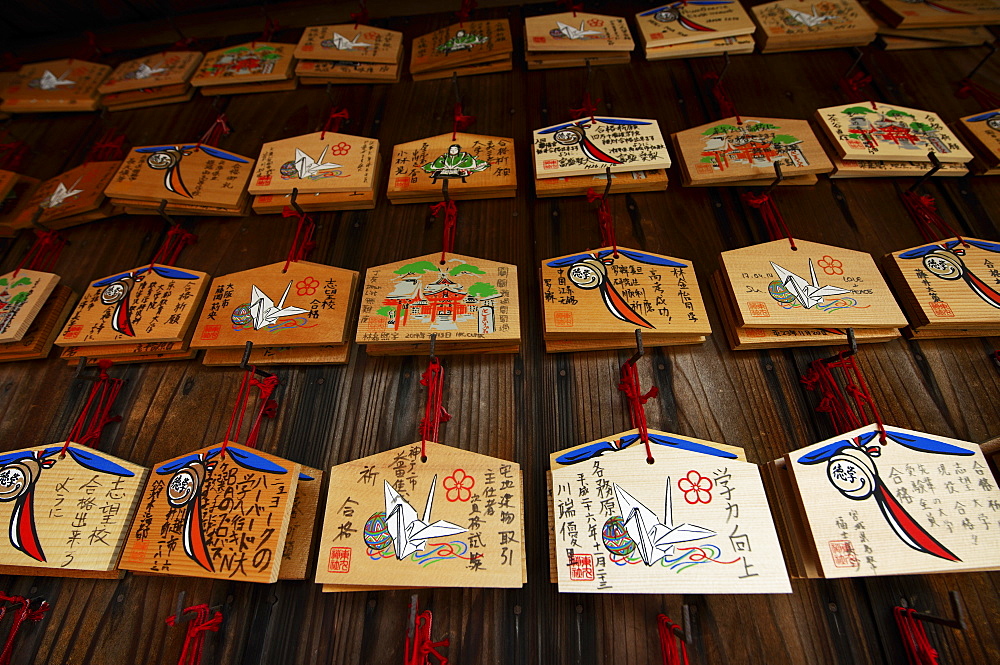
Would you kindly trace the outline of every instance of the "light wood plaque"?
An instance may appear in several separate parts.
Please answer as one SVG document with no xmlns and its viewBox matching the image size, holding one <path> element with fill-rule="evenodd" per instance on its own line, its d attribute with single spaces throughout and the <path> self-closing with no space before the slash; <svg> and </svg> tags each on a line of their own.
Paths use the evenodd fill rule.
<svg viewBox="0 0 1000 665">
<path fill-rule="evenodd" d="M 688 43 L 655 47 L 646 47 L 646 58 L 651 61 L 669 59 L 715 56 L 727 53 L 736 54 L 748 54 L 753 52 L 755 44 L 754 38 L 750 35 L 738 35 Z"/>
<path fill-rule="evenodd" d="M 121 161 L 107 161 L 105 162 L 92 162 L 75 167 L 54 178 L 45 181 L 28 196 L 23 201 L 13 213 L 8 223 L 13 229 L 30 228 L 32 219 L 41 205 L 42 212 L 37 221 L 48 226 L 53 222 L 90 213 L 100 209 L 107 199 L 103 191 L 121 166 Z"/>
<path fill-rule="evenodd" d="M 292 508 L 279 570 L 279 580 L 289 579 L 302 580 L 309 578 L 309 565 L 312 554 L 312 548 L 319 526 L 319 518 L 318 509 L 321 492 L 323 474 L 320 470 L 305 466 L 301 466 Z"/>
<path fill-rule="evenodd" d="M 1 93 L 0 110 L 12 113 L 89 111 L 97 109 L 99 96 L 98 88 L 111 71 L 109 66 L 76 59 L 65 59 L 25 65 L 19 70 L 16 76 Z"/>
<path fill-rule="evenodd" d="M 634 48 L 634 42 L 625 19 L 620 17 L 578 12 L 567 12 L 558 14 L 530 17 L 525 19 L 525 33 L 526 47 L 529 52 L 540 51 L 572 52 L 576 51 L 589 52 L 631 52 Z"/>
<path fill-rule="evenodd" d="M 899 328 L 906 325 L 906 319 L 870 255 L 867 253 L 795 239 L 797 250 L 793 250 L 787 238 L 749 247 L 723 252 L 721 256 L 722 272 L 736 305 L 736 320 L 740 327 L 797 328 Z"/>
<path fill-rule="evenodd" d="M 683 2 L 676 2 L 641 12 L 635 15 L 643 42 L 647 48 L 688 43 L 754 33 L 755 24 L 737 0 L 721 0 L 713 3 Z"/>
<path fill-rule="evenodd" d="M 449 196 L 456 199 L 474 199 L 479 194 L 489 194 L 498 190 L 504 196 L 514 196 L 517 182 L 513 140 L 509 138 L 462 133 L 449 133 L 396 145 L 393 149 L 388 186 L 389 199 L 424 198 L 430 194 L 440 200 L 443 183 L 447 180 Z"/>
<path fill-rule="evenodd" d="M 971 143 L 982 153 L 983 161 L 988 168 L 995 168 L 1000 162 L 1000 109 L 995 109 L 987 112 L 961 118 L 959 122 L 959 127 L 963 134 L 971 139 Z"/>
<path fill-rule="evenodd" d="M 283 81 L 292 78 L 295 60 L 292 54 L 295 45 L 267 42 L 250 42 L 208 52 L 190 82 L 195 87 L 239 85 L 266 82 Z"/>
<path fill-rule="evenodd" d="M 272 194 L 291 194 L 293 187 L 303 193 L 345 193 L 373 189 L 379 146 L 379 142 L 375 139 L 330 132 L 317 132 L 310 134 L 266 143 L 262 146 L 248 190 L 252 195 Z"/>
<path fill-rule="evenodd" d="M 48 357 L 56 337 L 73 309 L 75 302 L 75 295 L 69 287 L 60 284 L 56 286 L 24 336 L 19 341 L 0 344 L 0 362 L 39 359 Z"/>
<path fill-rule="evenodd" d="M 294 56 L 301 60 L 310 60 L 388 64 L 398 64 L 403 49 L 401 32 L 350 23 L 341 25 L 307 27 L 294 50 Z"/>
<path fill-rule="evenodd" d="M 498 20 L 466 21 L 464 25 L 454 24 L 415 39 L 412 46 L 410 65 L 410 73 L 417 74 L 426 73 L 437 70 L 449 70 L 479 63 L 509 58 L 513 50 L 509 22 L 505 19 Z"/>
<path fill-rule="evenodd" d="M 636 119 L 596 116 L 592 119 L 587 117 L 534 131 L 532 144 L 535 175 L 537 179 L 569 176 L 592 175 L 596 172 L 606 172 L 608 167 L 614 172 L 670 168 L 671 163 L 669 152 L 656 120 Z"/>
<path fill-rule="evenodd" d="M 540 198 L 566 196 L 585 196 L 590 188 L 602 193 L 607 181 L 607 174 L 595 172 L 591 175 L 538 179 L 534 179 L 536 197 Z M 666 190 L 668 185 L 668 177 L 665 169 L 657 169 L 614 173 L 610 174 L 612 183 L 610 193 L 622 193 Z"/>
<path fill-rule="evenodd" d="M 51 273 L 23 269 L 0 276 L 0 344 L 18 341 L 22 339 L 46 303 L 60 279 L 59 276 Z"/>
<path fill-rule="evenodd" d="M 140 500 L 122 558 L 121 568 L 137 572 L 267 583 L 278 579 L 301 468 L 299 464 L 230 441 L 223 457 L 220 445 L 203 448 L 155 465 Z"/>
<path fill-rule="evenodd" d="M 799 0 L 778 0 L 774 2 L 757 5 L 751 8 L 752 16 L 760 29 L 759 36 L 763 37 L 769 46 L 775 42 L 807 48 L 823 48 L 824 42 L 836 46 L 846 43 L 860 43 L 859 37 L 872 41 L 878 27 L 856 0 L 821 0 L 813 4 L 807 4 Z"/>
<path fill-rule="evenodd" d="M 872 0 L 871 7 L 876 13 L 895 27 L 915 28 L 992 25 L 1000 23 L 1000 4 L 994 0 L 944 0 L 940 2 L 914 2 L 906 0 Z"/>
<path fill-rule="evenodd" d="M 98 90 L 103 95 L 180 85 L 186 87 L 189 79 L 202 60 L 202 53 L 193 51 L 170 51 L 124 62 L 116 67 Z"/>
<path fill-rule="evenodd" d="M 301 83 L 305 85 L 333 83 L 338 84 L 365 83 L 391 83 L 400 81 L 401 64 L 358 63 L 338 61 L 298 61 L 295 72 Z"/>
</svg>

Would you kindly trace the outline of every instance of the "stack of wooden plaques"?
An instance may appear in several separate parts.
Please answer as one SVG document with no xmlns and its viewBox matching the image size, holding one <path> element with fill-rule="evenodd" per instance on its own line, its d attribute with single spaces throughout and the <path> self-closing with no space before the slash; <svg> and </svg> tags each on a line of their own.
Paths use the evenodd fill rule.
<svg viewBox="0 0 1000 665">
<path fill-rule="evenodd" d="M 1000 335 L 1000 282 L 1000 243 L 964 237 L 916 247 L 891 254 L 884 259 L 885 272 L 897 293 L 910 321 L 910 327 L 905 334 L 910 338 L 926 339 L 942 337 L 972 337 Z"/>
<path fill-rule="evenodd" d="M 449 197 L 458 200 L 514 197 L 517 181 L 513 140 L 509 138 L 461 133 L 449 133 L 425 139 L 396 145 L 393 149 L 387 195 L 391 203 L 431 203 L 443 200 L 442 188 L 447 184 Z"/>
<path fill-rule="evenodd" d="M 0 170 L 0 221 L 7 222 L 7 218 L 39 185 L 39 179 L 24 176 L 12 171 Z M 0 225 L 0 235 L 3 235 L 4 226 Z"/>
<path fill-rule="evenodd" d="M 875 39 L 877 26 L 857 0 L 825 0 L 817 5 L 807 5 L 800 0 L 777 0 L 752 7 L 753 17 L 759 28 L 756 34 L 760 49 L 764 53 L 826 49 L 867 45 Z"/>
<path fill-rule="evenodd" d="M 253 209 L 260 214 L 278 212 L 291 203 L 291 194 L 296 193 L 296 201 L 304 210 L 319 211 L 354 209 L 372 209 L 375 205 L 375 183 L 379 168 L 379 142 L 374 139 L 330 132 L 316 133 L 264 143 L 247 191 L 254 196 Z"/>
<path fill-rule="evenodd" d="M 240 365 L 247 342 L 253 342 L 250 363 L 264 365 L 334 363 L 346 363 L 351 352 L 347 321 L 354 309 L 359 276 L 357 272 L 306 261 L 277 263 L 214 278 L 192 337 L 191 348 L 206 349 L 205 365 Z"/>
<path fill-rule="evenodd" d="M 995 175 L 1000 174 L 1000 109 L 995 109 L 987 112 L 961 118 L 955 126 L 963 138 L 967 140 L 967 144 L 974 156 L 971 166 L 974 173 L 978 175 Z"/>
<path fill-rule="evenodd" d="M 114 69 L 98 90 L 102 96 L 101 102 L 109 111 L 128 110 L 188 101 L 193 97 L 195 91 L 188 81 L 202 60 L 201 52 L 185 51 L 172 51 L 153 55 L 124 62 Z"/>
<path fill-rule="evenodd" d="M 787 238 L 722 253 L 719 271 L 712 280 L 719 312 L 731 347 L 735 350 L 755 348 L 825 345 L 846 339 L 845 328 L 870 329 L 856 332 L 859 342 L 888 341 L 899 337 L 898 329 L 906 325 L 906 319 L 870 255 L 866 253 L 794 239 L 794 249 Z"/>
<path fill-rule="evenodd" d="M 835 177 L 858 177 L 920 175 L 930 169 L 930 152 L 934 152 L 938 160 L 945 164 L 956 164 L 962 167 L 974 158 L 937 114 L 930 112 L 877 102 L 866 102 L 818 109 L 815 115 L 815 121 L 839 158 L 848 161 L 839 163 L 834 159 L 837 170 Z M 893 162 L 897 164 L 881 168 L 868 168 L 848 162 Z M 925 164 L 923 171 L 919 170 L 919 163 Z M 949 175 L 962 175 L 953 171 Z M 916 165 L 917 173 L 911 173 Z"/>
<path fill-rule="evenodd" d="M 0 104 L 0 110 L 13 113 L 93 111 L 99 107 L 99 87 L 111 71 L 109 66 L 79 60 L 66 59 L 25 65 L 19 70 L 16 77 L 0 94 L 3 100 Z"/>
<path fill-rule="evenodd" d="M 675 2 L 638 13 L 636 18 L 646 55 L 648 60 L 668 59 L 752 52 L 754 45 L 752 35 L 757 27 L 737 0 L 691 0 Z"/>
<path fill-rule="evenodd" d="M 251 42 L 208 52 L 197 71 L 191 79 L 190 84 L 200 89 L 202 95 L 209 96 L 295 90 L 297 83 L 294 73 L 295 61 L 293 55 L 294 45 L 268 42 Z"/>
<path fill-rule="evenodd" d="M 138 147 L 131 150 L 105 190 L 106 195 L 129 214 L 149 214 L 157 210 L 161 202 L 165 202 L 165 212 L 188 215 L 243 216 L 249 211 L 251 197 L 245 189 L 255 166 L 253 160 L 200 142 Z"/>
<path fill-rule="evenodd" d="M 1000 546 L 1000 530 L 979 528 L 991 520 L 985 507 L 997 505 L 1000 493 L 978 444 L 886 425 L 884 441 L 877 425 L 872 424 L 795 451 L 762 467 L 775 505 L 782 507 L 775 514 L 789 572 L 793 578 L 838 578 L 997 570 L 996 548 Z"/>
<path fill-rule="evenodd" d="M 782 173 L 787 179 L 830 172 L 834 168 L 810 126 L 808 121 L 770 118 L 742 118 L 732 117 L 672 134 L 671 139 L 680 161 L 684 186 L 749 185 L 766 185 L 776 178 L 775 164 L 780 164 Z"/>
<path fill-rule="evenodd" d="M 869 4 L 871 10 L 892 26 L 896 28 L 948 28 L 964 26 L 978 26 L 1000 24 L 1000 3 L 996 0 L 944 0 L 940 2 L 931 2 L 907 0 L 871 0 Z"/>
<path fill-rule="evenodd" d="M 104 191 L 121 166 L 121 161 L 90 162 L 74 168 L 56 177 L 43 182 L 22 199 L 20 204 L 5 219 L 0 229 L 0 236 L 11 236 L 21 229 L 30 228 L 33 220 L 53 229 L 61 229 L 117 215 L 121 211 L 106 196 Z"/>
<path fill-rule="evenodd" d="M 625 18 L 577 12 L 528 17 L 525 22 L 525 55 L 528 69 L 545 69 L 597 65 L 628 64 L 634 43 Z"/>
<path fill-rule="evenodd" d="M 901 50 L 977 46 L 991 42 L 994 38 L 988 28 L 981 26 L 955 27 L 949 28 L 914 28 L 906 29 L 902 27 L 896 28 L 890 26 L 879 18 L 875 17 L 879 43 L 886 50 Z"/>
<path fill-rule="evenodd" d="M 656 120 L 620 118 L 595 116 L 533 131 L 533 162 L 536 186 L 540 180 L 567 179 L 545 184 L 547 196 L 577 194 L 584 181 L 593 187 L 594 176 L 608 176 L 606 174 L 664 170 L 671 165 L 670 156 Z M 663 180 L 656 178 L 640 178 L 632 180 L 633 191 L 660 191 L 664 189 L 666 176 L 664 172 Z"/>
<path fill-rule="evenodd" d="M 690 261 L 618 247 L 607 247 L 585 253 L 544 260 L 540 269 L 546 351 L 551 352 L 570 352 L 635 347 L 635 331 L 641 329 L 645 346 L 661 346 L 702 343 L 711 329 L 695 273 Z"/>
<path fill-rule="evenodd" d="M 422 256 L 368 269 L 365 278 L 356 342 L 367 345 L 367 355 L 396 355 L 425 354 L 429 352 L 433 334 L 436 354 L 463 354 L 518 353 L 520 348 L 520 325 L 516 266 L 454 254 L 443 257 L 441 253 Z"/>
<path fill-rule="evenodd" d="M 470 21 L 460 24 L 455 24 L 415 39 L 412 46 L 410 69 L 413 80 L 417 81 L 508 71 L 512 70 L 512 57 L 513 47 L 509 23 L 506 19 L 498 20 Z"/>
<path fill-rule="evenodd" d="M 48 355 L 56 335 L 64 323 L 73 305 L 71 301 L 73 293 L 70 288 L 59 284 L 59 276 L 50 273 L 22 269 L 0 277 L 0 362 L 44 358 Z"/>
<path fill-rule="evenodd" d="M 293 53 L 298 60 L 295 72 L 302 84 L 342 84 L 399 83 L 403 56 L 402 33 L 363 25 L 343 24 L 341 25 L 307 27 Z"/>
<path fill-rule="evenodd" d="M 584 196 L 592 189 L 599 192 L 604 191 L 607 185 L 608 177 L 607 173 L 594 173 L 593 175 L 565 176 L 555 178 L 535 179 L 536 198 L 569 196 Z M 664 191 L 668 185 L 668 179 L 665 169 L 652 169 L 610 174 L 611 183 L 610 194 L 650 191 Z"/>
<path fill-rule="evenodd" d="M 205 273 L 158 265 L 147 265 L 91 282 L 55 342 L 57 346 L 75 349 L 60 356 L 74 361 L 82 357 L 93 359 L 109 358 L 119 362 L 142 362 L 146 356 L 161 354 L 160 359 L 189 359 L 195 354 L 189 350 L 190 333 L 208 286 L 209 276 Z M 166 345 L 151 355 L 148 347 L 150 343 Z"/>
<path fill-rule="evenodd" d="M 742 448 L 649 429 L 648 436 L 652 464 L 637 430 L 631 430 L 550 454 L 549 505 L 550 579 L 565 593 L 713 594 L 792 593 L 759 467 L 747 461 Z"/>
</svg>

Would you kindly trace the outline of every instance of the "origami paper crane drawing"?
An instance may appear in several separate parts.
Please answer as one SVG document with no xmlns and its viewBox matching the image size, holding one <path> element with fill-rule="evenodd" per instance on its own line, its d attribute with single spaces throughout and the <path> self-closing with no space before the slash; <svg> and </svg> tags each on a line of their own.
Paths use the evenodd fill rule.
<svg viewBox="0 0 1000 665">
<path fill-rule="evenodd" d="M 424 551 L 428 539 L 457 535 L 468 530 L 450 522 L 440 520 L 430 523 L 431 513 L 437 478 L 435 474 L 429 490 L 422 519 L 418 518 L 416 510 L 386 481 L 385 486 L 385 514 L 389 533 L 392 539 L 397 559 L 401 560 L 417 551 Z"/>
<path fill-rule="evenodd" d="M 646 566 L 651 566 L 667 556 L 672 556 L 676 544 L 707 538 L 717 534 L 713 530 L 687 523 L 675 525 L 673 520 L 671 498 L 671 480 L 668 476 L 666 480 L 665 507 L 664 518 L 661 523 L 655 513 L 624 490 L 617 483 L 612 483 L 613 491 L 628 535 L 635 544 L 638 552 Z"/>
<path fill-rule="evenodd" d="M 64 77 L 68 76 L 68 71 L 62 75 L 57 77 L 48 70 L 45 70 L 42 76 L 29 82 L 29 87 L 35 87 L 42 90 L 54 90 L 61 86 L 74 86 L 76 82 Z"/>
<path fill-rule="evenodd" d="M 293 306 L 285 307 L 284 303 L 290 291 L 292 280 L 289 283 L 277 304 L 257 287 L 252 285 L 251 301 L 249 308 L 255 330 L 259 330 L 266 326 L 275 324 L 280 317 L 307 313 L 308 310 Z"/>
<path fill-rule="evenodd" d="M 792 18 L 800 23 L 809 27 L 814 27 L 826 21 L 836 19 L 835 15 L 819 15 L 814 5 L 811 14 L 786 7 L 786 11 Z"/>
<path fill-rule="evenodd" d="M 69 198 L 78 194 L 82 193 L 83 189 L 75 189 L 80 181 L 79 177 L 68 189 L 61 181 L 57 186 L 55 190 L 41 203 L 41 207 L 48 209 L 57 207 L 63 203 Z"/>
<path fill-rule="evenodd" d="M 820 286 L 812 258 L 809 259 L 810 282 L 790 271 L 770 261 L 772 267 L 779 276 L 781 285 L 786 290 L 806 309 L 822 304 L 826 297 L 850 293 L 850 290 L 831 285 Z"/>
<path fill-rule="evenodd" d="M 365 48 L 373 45 L 371 44 L 358 41 L 361 37 L 360 33 L 351 40 L 336 32 L 335 32 L 330 40 L 335 48 L 339 50 L 352 50 L 356 48 Z"/>
<path fill-rule="evenodd" d="M 588 30 L 584 27 L 585 23 L 581 20 L 579 28 L 575 28 L 560 21 L 557 21 L 558 28 L 551 31 L 552 36 L 557 37 L 562 37 L 574 40 L 585 39 L 592 36 L 597 38 L 602 34 L 600 31 Z"/>
</svg>

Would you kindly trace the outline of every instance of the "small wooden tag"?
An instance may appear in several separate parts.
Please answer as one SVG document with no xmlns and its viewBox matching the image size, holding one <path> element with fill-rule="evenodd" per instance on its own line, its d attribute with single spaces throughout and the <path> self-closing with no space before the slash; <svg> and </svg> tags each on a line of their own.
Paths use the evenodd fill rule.
<svg viewBox="0 0 1000 665">
<path fill-rule="evenodd" d="M 268 42 L 250 42 L 238 45 L 208 52 L 190 82 L 194 87 L 241 85 L 265 82 L 284 81 L 293 77 L 295 60 L 293 56 L 294 45 Z"/>
<path fill-rule="evenodd" d="M 910 0 L 872 0 L 871 9 L 894 27 L 919 28 L 951 27 L 958 26 L 980 26 L 1000 23 L 1000 6 L 993 0 L 947 0 L 946 4 L 934 2 L 914 2 Z"/>
<path fill-rule="evenodd" d="M 557 14 L 529 17 L 525 21 L 525 33 L 526 47 L 529 52 L 540 51 L 573 52 L 631 52 L 634 48 L 634 42 L 626 21 L 623 17 L 611 16 L 578 12 L 576 13 L 567 12 Z"/>
<path fill-rule="evenodd" d="M 417 38 L 413 41 L 410 65 L 410 73 L 417 74 L 427 73 L 437 70 L 451 70 L 481 63 L 507 59 L 508 66 L 513 47 L 511 39 L 509 22 L 505 19 L 499 20 L 468 21 L 463 24 L 455 24 Z"/>
<path fill-rule="evenodd" d="M 308 578 L 313 545 L 319 526 L 318 506 L 320 498 L 323 474 L 320 470 L 305 466 L 301 466 L 298 482 L 294 498 L 279 571 L 279 579 L 290 579 L 303 580 Z"/>
<path fill-rule="evenodd" d="M 98 89 L 101 94 L 106 95 L 181 85 L 186 88 L 188 81 L 202 60 L 202 53 L 193 51 L 170 51 L 124 62 L 116 67 Z"/>
<path fill-rule="evenodd" d="M 401 32 L 352 23 L 336 25 L 307 27 L 294 50 L 294 56 L 301 60 L 312 60 L 363 63 L 375 63 L 394 64 L 398 63 L 403 49 Z"/>
<path fill-rule="evenodd" d="M 751 7 L 752 16 L 759 28 L 758 37 L 762 42 L 764 52 L 823 49 L 828 48 L 866 45 L 874 39 L 878 27 L 856 0 L 825 0 L 817 5 L 806 5 L 799 0 L 778 0 Z"/>
<path fill-rule="evenodd" d="M 643 42 L 647 48 L 681 44 L 740 35 L 748 35 L 754 32 L 755 25 L 740 3 L 735 0 L 715 0 L 711 2 L 672 3 L 638 13 L 636 19 Z"/>
<path fill-rule="evenodd" d="M 513 140 L 508 138 L 461 133 L 450 133 L 397 145 L 393 149 L 392 164 L 388 187 L 388 198 L 395 202 L 428 202 L 442 200 L 442 186 L 447 181 L 449 196 L 454 199 L 492 198 L 496 196 L 511 197 L 515 195 L 517 183 Z"/>
<path fill-rule="evenodd" d="M 670 156 L 656 120 L 633 119 L 597 116 L 592 119 L 587 117 L 533 131 L 533 150 L 535 177 L 539 179 L 569 176 L 592 175 L 596 172 L 616 172 L 670 168 Z"/>
<path fill-rule="evenodd" d="M 106 162 L 91 162 L 71 169 L 56 177 L 45 181 L 28 196 L 23 201 L 11 215 L 9 226 L 14 229 L 29 228 L 40 205 L 43 211 L 37 221 L 52 228 L 64 228 L 71 225 L 72 220 L 84 218 L 90 213 L 100 210 L 105 203 L 106 197 L 104 191 L 121 166 L 120 160 Z"/>
<path fill-rule="evenodd" d="M 371 190 L 374 185 L 379 142 L 374 139 L 330 132 L 316 133 L 265 143 L 262 147 L 248 190 L 251 194 L 290 194 L 294 188 L 303 193 L 342 193 Z"/>
<path fill-rule="evenodd" d="M 109 66 L 76 59 L 64 59 L 26 65 L 21 68 L 15 77 L 0 94 L 0 110 L 12 113 L 89 111 L 97 109 L 99 96 L 98 88 L 111 71 Z"/>
</svg>

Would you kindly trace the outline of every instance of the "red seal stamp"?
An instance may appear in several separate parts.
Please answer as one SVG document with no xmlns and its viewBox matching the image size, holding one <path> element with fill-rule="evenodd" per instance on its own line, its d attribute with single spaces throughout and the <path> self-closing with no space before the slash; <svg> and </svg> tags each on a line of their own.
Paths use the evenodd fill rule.
<svg viewBox="0 0 1000 665">
<path fill-rule="evenodd" d="M 749 314 L 754 317 L 769 317 L 769 313 L 767 305 L 765 302 L 757 301 L 747 302 Z"/>
<path fill-rule="evenodd" d="M 955 316 L 952 309 L 948 303 L 940 301 L 930 303 L 931 310 L 934 315 L 938 317 L 949 318 Z"/>
<path fill-rule="evenodd" d="M 860 562 L 851 542 L 847 540 L 834 540 L 829 542 L 834 564 L 836 567 L 849 568 L 857 568 Z"/>
<path fill-rule="evenodd" d="M 206 325 L 201 335 L 201 339 L 206 340 L 213 340 L 218 339 L 221 329 L 221 325 Z"/>
<path fill-rule="evenodd" d="M 346 573 L 350 571 L 351 556 L 352 548 L 342 547 L 331 547 L 329 555 L 328 566 L 328 572 L 337 573 Z"/>
<path fill-rule="evenodd" d="M 570 581 L 594 581 L 595 579 L 593 560 L 592 554 L 572 554 L 570 557 Z"/>
</svg>

